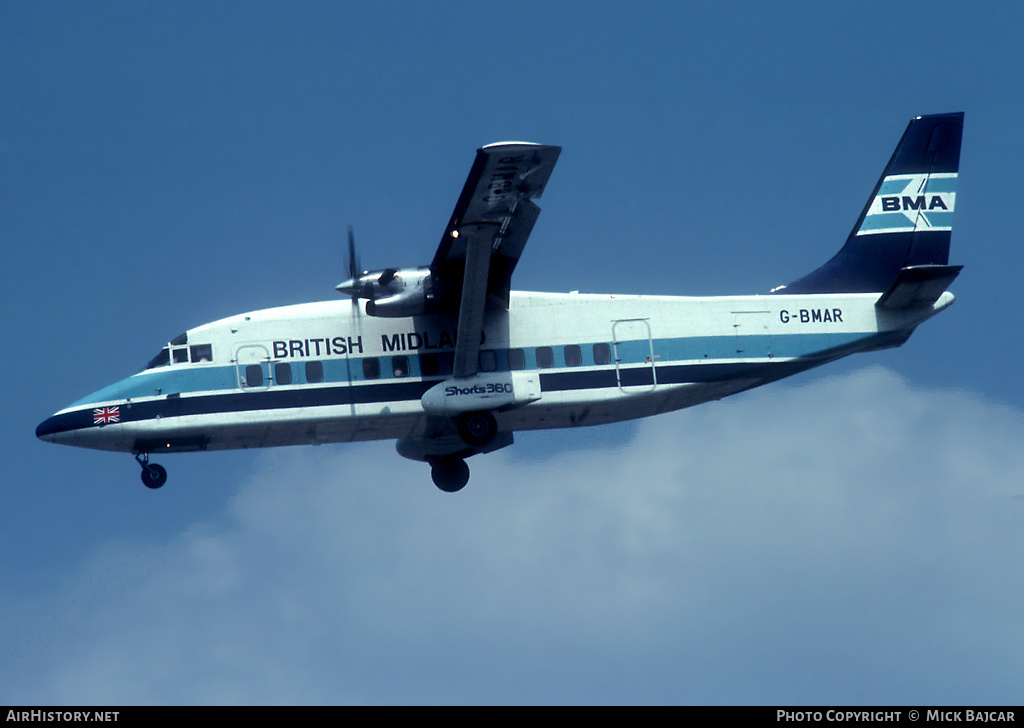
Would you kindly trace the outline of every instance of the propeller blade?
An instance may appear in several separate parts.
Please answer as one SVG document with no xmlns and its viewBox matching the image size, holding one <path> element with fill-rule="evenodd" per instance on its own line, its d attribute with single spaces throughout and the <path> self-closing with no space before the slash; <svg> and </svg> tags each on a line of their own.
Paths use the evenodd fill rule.
<svg viewBox="0 0 1024 728">
<path fill-rule="evenodd" d="M 353 227 L 350 225 L 348 228 L 348 254 L 349 272 L 350 278 L 354 280 L 358 279 L 360 272 L 356 252 Z"/>
<path fill-rule="evenodd" d="M 356 251 L 353 226 L 349 225 L 347 229 L 348 255 L 349 280 L 338 286 L 338 290 L 349 293 L 353 304 L 358 312 L 359 308 L 358 303 L 360 296 L 360 290 L 359 283 L 360 273 L 359 264 Z"/>
</svg>

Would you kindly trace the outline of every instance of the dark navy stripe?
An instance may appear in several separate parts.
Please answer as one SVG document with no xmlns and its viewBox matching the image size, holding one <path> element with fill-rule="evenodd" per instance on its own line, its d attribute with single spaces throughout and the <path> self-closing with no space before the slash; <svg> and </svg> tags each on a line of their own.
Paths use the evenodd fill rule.
<svg viewBox="0 0 1024 728">
<path fill-rule="evenodd" d="M 356 386 L 341 386 L 204 395 L 192 397 L 171 397 L 119 405 L 121 423 L 204 414 L 409 401 L 418 401 L 426 391 L 443 379 L 424 381 L 416 380 Z M 821 359 L 801 359 L 795 367 L 791 361 L 777 364 L 747 363 L 661 365 L 656 368 L 658 384 L 700 383 L 725 380 L 742 374 L 755 372 L 767 379 L 777 378 L 774 373 L 798 371 L 820 363 Z M 617 377 L 615 369 L 547 372 L 539 374 L 542 391 L 550 392 L 616 388 L 620 386 L 650 386 L 654 384 L 654 371 L 650 365 L 620 369 Z M 36 431 L 38 437 L 98 426 L 93 423 L 93 407 L 55 415 L 39 425 Z"/>
<path fill-rule="evenodd" d="M 419 400 L 426 391 L 446 378 L 436 378 L 425 381 L 411 380 L 353 386 L 349 385 L 303 389 L 251 391 L 190 397 L 170 396 L 161 399 L 120 405 L 120 421 L 126 422 L 191 415 L 323 406 L 410 401 Z M 905 331 L 879 334 L 838 346 L 816 355 L 774 362 L 706 363 L 656 366 L 658 384 L 675 384 L 719 382 L 741 377 L 752 381 L 750 387 L 780 379 L 840 358 L 863 348 L 890 344 L 907 335 Z M 654 383 L 651 365 L 639 365 L 632 368 L 620 368 L 617 378 L 615 369 L 541 372 L 541 389 L 548 392 L 616 388 L 621 378 L 622 386 L 649 386 Z M 37 437 L 93 427 L 111 426 L 94 424 L 92 406 L 52 416 L 37 427 Z"/>
<path fill-rule="evenodd" d="M 381 402 L 418 400 L 431 386 L 442 380 L 428 381 L 413 381 L 356 386 L 348 385 L 302 389 L 237 392 L 189 397 L 172 396 L 154 400 L 121 404 L 118 409 L 121 423 L 173 417 L 233 412 L 298 408 L 305 407 L 348 405 Z M 91 407 L 55 415 L 39 425 L 36 431 L 38 437 L 94 426 Z"/>
</svg>

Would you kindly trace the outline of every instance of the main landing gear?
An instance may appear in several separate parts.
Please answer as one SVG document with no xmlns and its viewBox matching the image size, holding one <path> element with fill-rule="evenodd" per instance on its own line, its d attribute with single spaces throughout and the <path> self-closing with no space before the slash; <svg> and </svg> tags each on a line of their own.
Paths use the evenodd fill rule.
<svg viewBox="0 0 1024 728">
<path fill-rule="evenodd" d="M 144 485 L 151 489 L 157 489 L 164 485 L 167 479 L 167 473 L 164 467 L 155 463 L 149 463 L 149 453 L 137 453 L 135 458 L 142 468 L 141 478 Z"/>
<path fill-rule="evenodd" d="M 461 413 L 456 421 L 459 434 L 463 441 L 474 447 L 483 447 L 491 443 L 498 433 L 498 427 L 494 416 L 488 411 L 474 411 Z"/>
<path fill-rule="evenodd" d="M 498 434 L 498 428 L 494 415 L 488 411 L 461 412 L 456 421 L 458 433 L 464 443 L 473 448 L 483 448 L 490 444 Z M 463 457 L 452 454 L 427 459 L 431 466 L 431 476 L 434 483 L 441 490 L 447 492 L 457 492 L 467 484 L 470 476 L 470 470 Z"/>
<path fill-rule="evenodd" d="M 479 452 L 493 442 L 499 433 L 495 416 L 490 411 L 471 411 L 459 414 L 456 420 L 457 428 L 461 440 L 472 449 L 468 454 Z M 449 493 L 461 490 L 469 482 L 470 470 L 463 457 L 455 454 L 449 454 L 424 458 L 431 466 L 431 476 L 434 483 L 441 490 Z"/>
</svg>

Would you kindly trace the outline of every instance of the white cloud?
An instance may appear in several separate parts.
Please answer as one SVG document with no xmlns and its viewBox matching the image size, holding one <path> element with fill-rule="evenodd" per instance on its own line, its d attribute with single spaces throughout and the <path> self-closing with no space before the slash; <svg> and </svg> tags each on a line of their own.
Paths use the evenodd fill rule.
<svg viewBox="0 0 1024 728">
<path fill-rule="evenodd" d="M 875 368 L 794 388 L 776 386 L 704 407 L 645 421 L 634 440 L 621 448 L 567 452 L 540 463 L 497 455 L 472 459 L 473 478 L 464 492 L 451 496 L 434 490 L 425 466 L 400 459 L 389 443 L 266 452 L 257 458 L 257 474 L 242 485 L 222 523 L 199 526 L 162 546 L 113 545 L 84 564 L 79 583 L 64 586 L 57 611 L 40 603 L 30 626 L 38 636 L 60 626 L 60 640 L 33 641 L 34 656 L 2 695 L 16 702 L 107 703 L 329 702 L 686 702 L 995 703 L 1018 700 L 1024 637 L 1016 607 L 1024 601 L 1024 578 L 1020 571 L 1024 483 L 1021 413 L 966 392 L 918 392 L 887 371 Z"/>
</svg>

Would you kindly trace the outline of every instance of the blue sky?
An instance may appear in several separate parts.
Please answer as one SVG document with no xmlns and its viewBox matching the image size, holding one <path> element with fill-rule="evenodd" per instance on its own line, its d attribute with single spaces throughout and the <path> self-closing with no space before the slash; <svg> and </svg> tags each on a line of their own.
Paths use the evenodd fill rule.
<svg viewBox="0 0 1024 728">
<path fill-rule="evenodd" d="M 1001 211 L 1019 208 L 1021 29 L 1024 9 L 995 3 L 515 3 L 53 3 L 0 4 L 0 122 L 6 402 L 0 522 L 0 703 L 1019 703 L 1024 633 L 1015 606 L 1022 603 L 1024 385 L 1020 374 L 1019 233 Z M 364 267 L 429 263 L 478 145 L 519 138 L 564 146 L 533 235 L 515 274 L 515 288 L 703 295 L 762 292 L 810 271 L 841 246 L 910 116 L 960 110 L 967 112 L 951 260 L 966 267 L 952 289 L 959 301 L 899 349 L 860 356 L 727 401 L 637 424 L 518 437 L 513 449 L 474 460 L 471 486 L 454 498 L 435 491 L 423 466 L 398 458 L 390 443 L 166 457 L 170 483 L 158 493 L 144 489 L 131 457 L 56 447 L 34 439 L 35 424 L 77 398 L 138 369 L 170 338 L 192 326 L 245 310 L 330 297 L 345 274 L 344 228 L 354 225 Z"/>
</svg>

